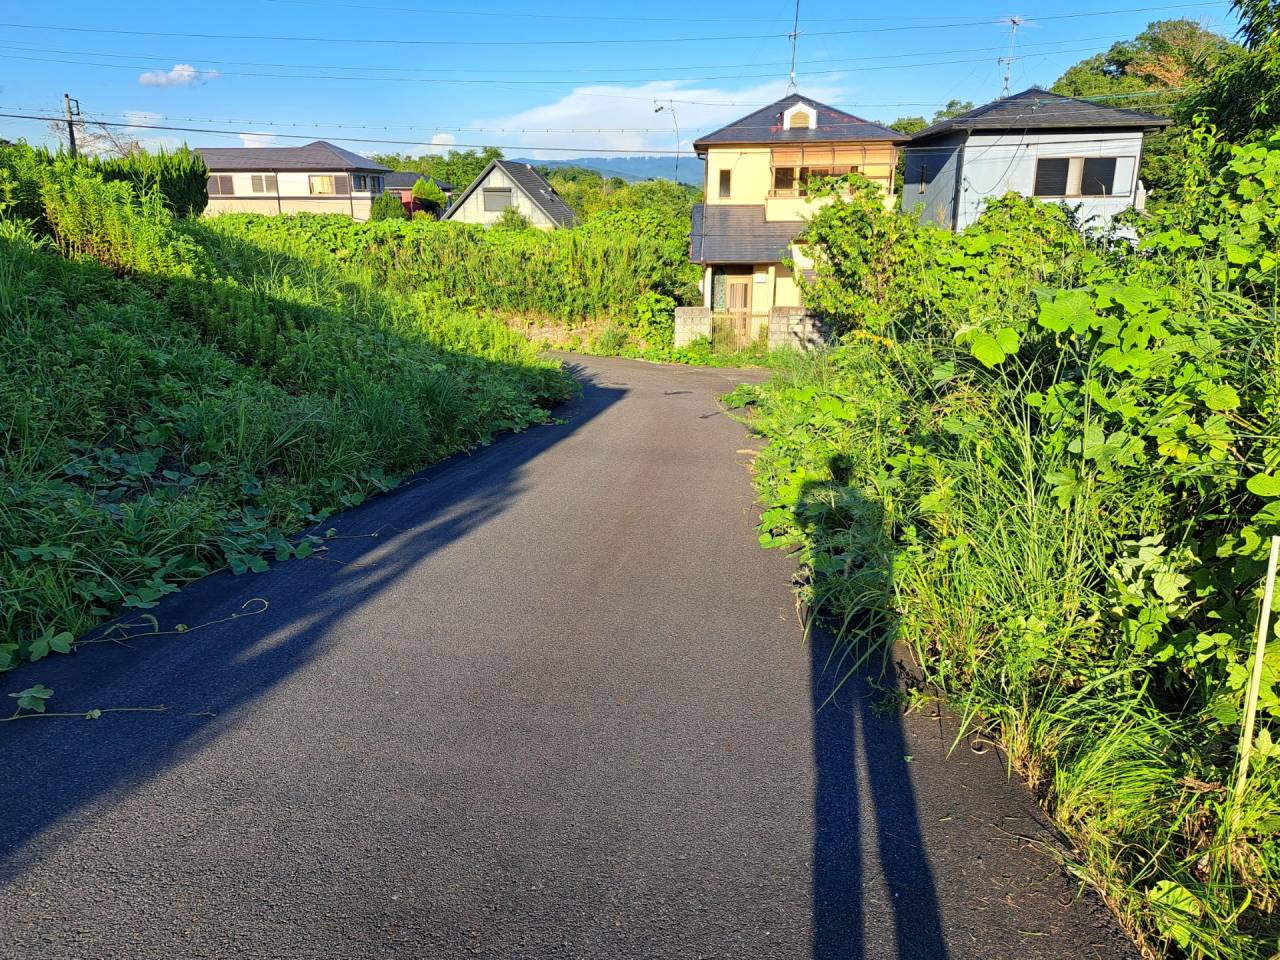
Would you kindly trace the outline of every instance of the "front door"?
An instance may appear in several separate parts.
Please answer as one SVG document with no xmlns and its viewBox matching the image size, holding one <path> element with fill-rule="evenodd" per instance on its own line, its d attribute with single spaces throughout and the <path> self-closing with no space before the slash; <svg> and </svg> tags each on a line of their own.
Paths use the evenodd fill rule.
<svg viewBox="0 0 1280 960">
<path fill-rule="evenodd" d="M 721 348 L 736 349 L 746 345 L 750 340 L 752 276 L 748 275 L 730 275 L 726 277 L 726 299 L 727 317 L 718 332 L 713 323 L 713 338 Z"/>
</svg>

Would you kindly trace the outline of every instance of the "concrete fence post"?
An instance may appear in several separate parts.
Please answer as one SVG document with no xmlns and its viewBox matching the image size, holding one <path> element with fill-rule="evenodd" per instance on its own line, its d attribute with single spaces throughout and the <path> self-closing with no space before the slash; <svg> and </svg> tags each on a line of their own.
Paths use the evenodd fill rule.
<svg viewBox="0 0 1280 960">
<path fill-rule="evenodd" d="M 710 338 L 712 334 L 712 312 L 710 308 L 681 306 L 675 308 L 674 347 L 680 348 L 688 345 L 694 340 L 700 337 Z"/>
</svg>

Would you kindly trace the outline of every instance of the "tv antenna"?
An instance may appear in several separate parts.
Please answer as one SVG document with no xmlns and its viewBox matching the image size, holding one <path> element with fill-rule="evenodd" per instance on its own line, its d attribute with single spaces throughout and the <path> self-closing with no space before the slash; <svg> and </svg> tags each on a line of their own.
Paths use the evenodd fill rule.
<svg viewBox="0 0 1280 960">
<path fill-rule="evenodd" d="M 798 34 L 798 24 L 800 5 L 800 0 L 796 0 L 793 24 L 793 29 L 788 36 L 791 44 L 791 61 L 788 84 L 786 90 L 787 95 L 797 93 L 796 72 L 796 53 Z"/>
<path fill-rule="evenodd" d="M 1020 58 L 1014 55 L 1017 30 L 1026 22 L 1024 18 L 1014 15 L 1001 18 L 1000 22 L 1008 24 L 1010 29 L 1009 54 L 1005 57 L 998 58 L 998 63 L 1004 66 L 1003 83 L 1001 97 L 1008 97 L 1010 90 L 1010 86 L 1012 65 Z"/>
</svg>

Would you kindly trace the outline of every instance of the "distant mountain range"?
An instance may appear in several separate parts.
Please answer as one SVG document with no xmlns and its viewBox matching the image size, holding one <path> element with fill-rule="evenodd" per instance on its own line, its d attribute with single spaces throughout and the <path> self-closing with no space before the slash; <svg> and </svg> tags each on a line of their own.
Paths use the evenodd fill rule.
<svg viewBox="0 0 1280 960">
<path fill-rule="evenodd" d="M 558 160 L 540 160 L 523 157 L 513 158 L 517 162 L 553 168 L 576 166 L 594 170 L 607 177 L 618 177 L 627 181 L 635 181 L 660 178 L 676 179 L 676 165 L 674 157 L 660 156 L 623 156 L 595 157 L 585 156 Z M 694 157 L 681 157 L 679 165 L 679 181 L 700 187 L 703 180 L 703 162 Z"/>
</svg>

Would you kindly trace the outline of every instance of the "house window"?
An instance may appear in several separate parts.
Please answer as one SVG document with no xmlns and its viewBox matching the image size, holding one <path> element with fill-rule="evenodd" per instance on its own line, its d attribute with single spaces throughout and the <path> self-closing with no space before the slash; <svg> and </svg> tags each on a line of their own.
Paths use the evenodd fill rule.
<svg viewBox="0 0 1280 960">
<path fill-rule="evenodd" d="M 793 190 L 795 185 L 795 168 L 787 167 L 782 167 L 774 169 L 774 190 L 777 192 L 789 192 Z"/>
<path fill-rule="evenodd" d="M 309 193 L 312 195 L 337 195 L 336 177 L 332 175 L 309 175 Z"/>
<path fill-rule="evenodd" d="M 210 196 L 234 196 L 234 183 L 232 175 L 211 175 L 208 179 L 208 192 Z"/>
<path fill-rule="evenodd" d="M 501 212 L 512 207 L 512 188 L 483 188 L 483 209 L 487 212 Z"/>
<path fill-rule="evenodd" d="M 352 189 L 356 191 L 364 191 L 368 189 L 368 179 L 366 175 L 362 174 L 352 174 Z"/>
<path fill-rule="evenodd" d="M 1109 196 L 1113 194 L 1117 162 L 1117 158 L 1111 157 L 1090 158 L 1083 159 L 1080 187 L 1080 196 Z"/>
<path fill-rule="evenodd" d="M 925 193 L 926 186 L 929 181 L 928 178 L 928 164 L 922 163 L 920 167 L 919 189 L 918 192 L 922 194 Z"/>
<path fill-rule="evenodd" d="M 719 197 L 723 199 L 728 199 L 731 195 L 731 170 L 721 170 L 719 173 Z"/>
<path fill-rule="evenodd" d="M 812 127 L 812 120 L 810 115 L 803 111 L 797 111 L 790 116 L 790 129 L 808 129 Z"/>
<path fill-rule="evenodd" d="M 1069 158 L 1041 158 L 1037 160 L 1033 192 L 1036 197 L 1059 197 L 1068 195 L 1068 184 L 1071 162 Z"/>
<path fill-rule="evenodd" d="M 382 176 L 370 176 L 370 188 L 372 193 L 379 193 L 383 191 L 383 185 L 384 181 Z"/>
<path fill-rule="evenodd" d="M 251 175 L 251 191 L 254 193 L 277 193 L 277 176 L 273 174 Z"/>
</svg>

